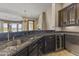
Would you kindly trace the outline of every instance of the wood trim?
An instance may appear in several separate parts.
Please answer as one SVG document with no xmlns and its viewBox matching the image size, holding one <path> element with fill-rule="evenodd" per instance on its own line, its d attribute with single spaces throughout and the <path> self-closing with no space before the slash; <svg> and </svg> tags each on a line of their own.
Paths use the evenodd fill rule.
<svg viewBox="0 0 79 59">
<path fill-rule="evenodd" d="M 29 19 L 27 22 L 27 31 L 29 31 Z"/>
<path fill-rule="evenodd" d="M 35 30 L 35 21 L 33 21 L 33 30 Z"/>
<path fill-rule="evenodd" d="M 58 11 L 61 11 L 65 9 L 70 7 L 70 6 L 74 4 L 74 3 L 71 4 L 65 7 Z"/>
<path fill-rule="evenodd" d="M 4 20 L 0 20 L 1 21 L 5 22 L 6 23 L 22 23 L 24 21 L 14 21 Z"/>
<path fill-rule="evenodd" d="M 18 33 L 18 28 L 19 28 L 17 23 L 17 31 Z"/>
<path fill-rule="evenodd" d="M 33 23 L 33 30 L 35 30 L 35 21 L 33 20 L 28 20 L 27 23 L 27 28 L 29 31 L 29 21 L 32 21 Z"/>
</svg>

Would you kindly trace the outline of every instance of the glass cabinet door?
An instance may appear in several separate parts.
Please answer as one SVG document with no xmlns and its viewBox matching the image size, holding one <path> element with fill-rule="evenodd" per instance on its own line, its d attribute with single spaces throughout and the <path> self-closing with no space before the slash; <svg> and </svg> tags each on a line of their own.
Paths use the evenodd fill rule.
<svg viewBox="0 0 79 59">
<path fill-rule="evenodd" d="M 79 24 L 79 4 L 78 2 L 76 6 L 77 6 L 76 14 L 77 12 L 77 19 L 76 23 Z"/>
<path fill-rule="evenodd" d="M 62 15 L 62 11 L 59 11 L 58 14 L 59 19 L 58 22 L 58 26 L 60 27 L 63 25 L 62 22 L 63 24 L 62 19 L 63 21 Z"/>
<path fill-rule="evenodd" d="M 63 24 L 64 26 L 69 25 L 68 16 L 68 9 L 64 9 L 63 12 Z"/>
<path fill-rule="evenodd" d="M 69 13 L 68 11 L 69 17 L 69 23 L 70 25 L 75 24 L 76 24 L 76 6 L 77 5 L 73 4 L 69 6 Z"/>
<path fill-rule="evenodd" d="M 78 22 L 79 24 L 79 4 L 74 4 L 76 3 L 72 4 L 65 8 L 61 10 L 60 9 L 59 16 L 59 25 L 62 24 L 60 25 L 66 26 L 70 26 L 77 25 Z"/>
</svg>

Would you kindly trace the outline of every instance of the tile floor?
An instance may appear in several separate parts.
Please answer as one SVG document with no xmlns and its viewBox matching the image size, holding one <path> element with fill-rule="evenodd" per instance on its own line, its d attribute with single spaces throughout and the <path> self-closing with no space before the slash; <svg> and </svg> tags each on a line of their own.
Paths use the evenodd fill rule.
<svg viewBox="0 0 79 59">
<path fill-rule="evenodd" d="M 50 53 L 49 53 L 44 56 L 75 56 L 75 55 L 66 50 L 61 50 L 61 51 Z"/>
</svg>

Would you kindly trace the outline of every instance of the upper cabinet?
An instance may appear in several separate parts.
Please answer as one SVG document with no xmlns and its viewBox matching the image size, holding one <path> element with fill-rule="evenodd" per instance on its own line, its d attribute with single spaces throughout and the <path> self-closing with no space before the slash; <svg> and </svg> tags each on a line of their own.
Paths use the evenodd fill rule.
<svg viewBox="0 0 79 59">
<path fill-rule="evenodd" d="M 78 13 L 79 11 L 79 7 L 78 6 L 79 4 L 70 4 L 72 5 L 70 5 L 67 7 L 59 11 L 59 26 L 63 27 L 64 26 L 74 26 L 79 24 L 79 13 Z"/>
<path fill-rule="evenodd" d="M 77 18 L 76 19 L 78 20 L 76 21 L 78 25 L 79 23 L 79 4 L 76 4 L 77 9 L 76 10 Z"/>
</svg>

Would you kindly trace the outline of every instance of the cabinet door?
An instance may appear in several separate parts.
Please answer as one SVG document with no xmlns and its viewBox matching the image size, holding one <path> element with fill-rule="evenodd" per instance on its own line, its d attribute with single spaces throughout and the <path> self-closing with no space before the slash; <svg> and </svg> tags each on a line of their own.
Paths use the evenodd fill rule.
<svg viewBox="0 0 79 59">
<path fill-rule="evenodd" d="M 69 25 L 69 19 L 68 14 L 69 16 L 68 12 L 68 8 L 64 9 L 63 8 L 62 14 L 63 12 L 63 26 L 65 26 Z"/>
<path fill-rule="evenodd" d="M 59 10 L 58 17 L 59 15 L 58 26 L 61 27 L 63 26 L 63 14 L 62 9 L 60 12 Z"/>
<path fill-rule="evenodd" d="M 30 45 L 29 46 L 29 56 L 37 56 L 38 54 L 38 42 L 36 42 L 38 41 L 34 42 Z"/>
<path fill-rule="evenodd" d="M 63 50 L 65 47 L 65 35 L 62 35 L 61 37 L 62 39 L 61 43 L 62 45 L 61 46 Z"/>
<path fill-rule="evenodd" d="M 46 37 L 44 36 L 40 39 L 39 44 L 39 53 L 41 54 L 45 54 L 45 43 Z"/>
<path fill-rule="evenodd" d="M 30 49 L 33 49 L 29 52 L 29 56 L 37 56 L 38 54 L 38 47 L 37 46 L 32 48 Z"/>
<path fill-rule="evenodd" d="M 69 16 L 69 25 L 76 25 L 76 4 L 72 4 L 68 7 L 68 11 L 70 12 L 68 12 Z"/>
<path fill-rule="evenodd" d="M 13 56 L 27 56 L 27 49 L 29 48 L 26 47 L 20 51 L 15 53 Z"/>
<path fill-rule="evenodd" d="M 45 49 L 46 53 L 55 51 L 55 38 L 54 40 L 53 36 L 47 36 L 45 40 Z"/>
<path fill-rule="evenodd" d="M 79 26 L 79 3 L 77 3 L 77 11 L 76 9 L 77 16 L 77 20 L 76 22 Z"/>
<path fill-rule="evenodd" d="M 56 35 L 56 50 L 60 50 L 64 48 L 65 47 L 64 36 L 64 35 L 59 34 L 61 35 Z"/>
<path fill-rule="evenodd" d="M 59 11 L 59 22 L 58 20 L 60 28 L 62 26 L 70 25 L 69 24 L 69 16 L 68 12 L 69 14 L 68 8 L 66 8 L 64 9 Z"/>
<path fill-rule="evenodd" d="M 56 50 L 59 50 L 60 48 L 60 39 L 58 34 L 56 37 Z"/>
</svg>

